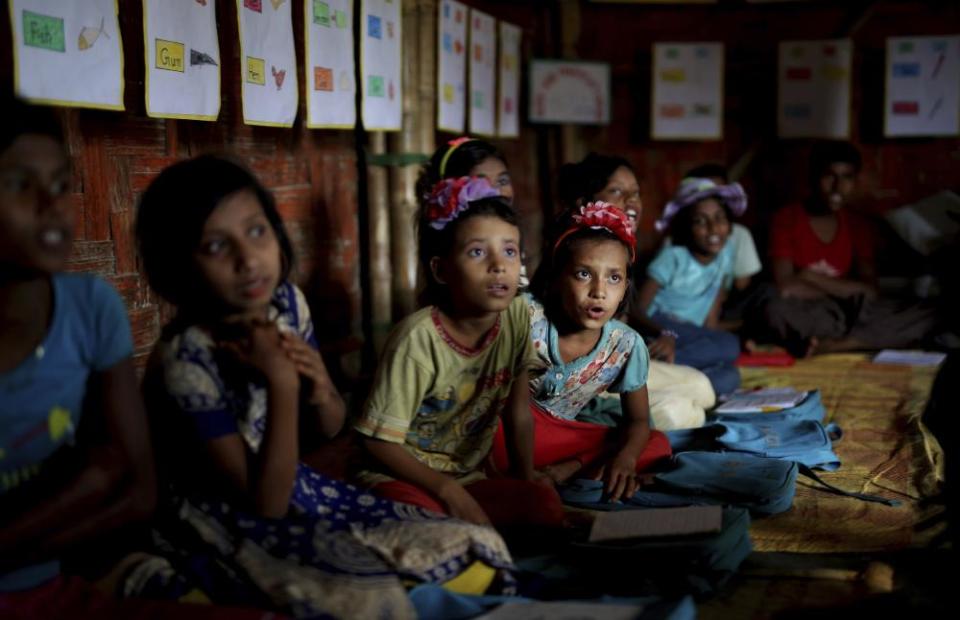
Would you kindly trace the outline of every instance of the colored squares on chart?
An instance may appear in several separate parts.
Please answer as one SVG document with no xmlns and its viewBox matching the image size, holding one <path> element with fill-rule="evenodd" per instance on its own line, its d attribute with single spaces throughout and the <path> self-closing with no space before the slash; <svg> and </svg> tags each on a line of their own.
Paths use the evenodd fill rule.
<svg viewBox="0 0 960 620">
<path fill-rule="evenodd" d="M 696 58 L 701 59 L 706 59 L 710 57 L 710 50 L 705 47 L 697 47 L 695 53 Z"/>
<path fill-rule="evenodd" d="M 892 105 L 892 110 L 894 115 L 911 116 L 919 115 L 919 102 L 915 101 L 901 101 L 897 102 L 895 101 Z"/>
<path fill-rule="evenodd" d="M 443 8 L 443 18 L 445 19 L 449 19 L 451 14 L 450 7 L 449 3 L 444 3 Z"/>
<path fill-rule="evenodd" d="M 448 33 L 443 33 L 442 40 L 443 50 L 449 53 L 453 53 L 454 49 L 453 48 L 453 40 L 452 36 Z"/>
<path fill-rule="evenodd" d="M 785 72 L 787 80 L 796 81 L 809 81 L 812 77 L 812 71 L 810 67 L 787 67 Z"/>
<path fill-rule="evenodd" d="M 372 97 L 379 97 L 381 98 L 386 96 L 385 81 L 383 76 L 377 75 L 369 75 L 368 78 L 368 88 L 367 86 L 368 95 Z"/>
<path fill-rule="evenodd" d="M 28 46 L 60 52 L 65 52 L 64 19 L 45 15 L 24 10 L 22 15 L 24 44 Z"/>
<path fill-rule="evenodd" d="M 660 107 L 660 116 L 664 118 L 681 118 L 685 117 L 685 107 L 681 104 L 665 104 Z"/>
<path fill-rule="evenodd" d="M 847 71 L 845 67 L 829 64 L 823 65 L 822 70 L 823 76 L 830 81 L 841 81 L 847 79 Z"/>
<path fill-rule="evenodd" d="M 250 10 L 254 11 L 258 13 L 262 13 L 262 0 L 244 0 L 244 7 Z"/>
<path fill-rule="evenodd" d="M 394 38 L 394 23 L 391 21 L 387 21 L 387 35 L 390 39 Z"/>
<path fill-rule="evenodd" d="M 259 85 L 265 85 L 266 81 L 265 63 L 264 59 L 252 57 L 247 57 L 246 62 L 247 71 L 246 72 L 246 82 Z"/>
<path fill-rule="evenodd" d="M 157 38 L 155 41 L 155 62 L 156 68 L 169 71 L 184 72 L 185 68 L 184 64 L 185 48 L 183 43 L 165 40 Z"/>
<path fill-rule="evenodd" d="M 336 10 L 335 15 L 335 22 L 338 29 L 345 29 L 348 27 L 346 13 L 342 10 Z"/>
<path fill-rule="evenodd" d="M 480 45 L 474 45 L 474 60 L 477 62 L 481 62 L 483 58 L 483 47 Z"/>
<path fill-rule="evenodd" d="M 713 115 L 713 106 L 709 104 L 698 104 L 694 103 L 692 107 L 692 115 L 696 117 L 708 117 Z"/>
<path fill-rule="evenodd" d="M 931 49 L 936 53 L 943 53 L 947 51 L 947 42 L 943 40 L 936 40 L 931 43 Z"/>
<path fill-rule="evenodd" d="M 897 51 L 902 54 L 913 53 L 915 47 L 913 41 L 904 41 L 900 43 Z"/>
<path fill-rule="evenodd" d="M 483 109 L 485 106 L 484 101 L 485 103 L 484 93 L 481 91 L 473 91 L 473 107 L 479 109 Z"/>
<path fill-rule="evenodd" d="M 454 103 L 455 95 L 455 89 L 453 85 L 449 83 L 444 83 L 442 91 L 443 97 L 444 102 L 451 104 Z"/>
<path fill-rule="evenodd" d="M 686 74 L 684 68 L 672 68 L 661 71 L 660 76 L 662 81 L 678 83 L 686 81 Z"/>
<path fill-rule="evenodd" d="M 382 19 L 378 16 L 368 15 L 368 34 L 371 38 L 382 39 Z"/>
<path fill-rule="evenodd" d="M 331 25 L 330 13 L 330 9 L 328 4 L 319 0 L 313 0 L 313 23 L 321 26 L 328 27 Z"/>
<path fill-rule="evenodd" d="M 667 48 L 665 55 L 667 59 L 675 59 L 679 58 L 679 50 L 676 48 Z"/>
<path fill-rule="evenodd" d="M 893 77 L 905 78 L 920 77 L 921 73 L 921 67 L 920 63 L 894 63 L 892 66 L 892 71 Z"/>
<path fill-rule="evenodd" d="M 319 91 L 325 91 L 330 92 L 334 91 L 334 79 L 332 69 L 324 67 L 314 67 L 314 90 Z"/>
<path fill-rule="evenodd" d="M 796 59 L 800 59 L 804 58 L 805 54 L 805 48 L 802 46 L 795 46 L 791 48 L 791 49 L 789 54 L 791 58 Z"/>
</svg>

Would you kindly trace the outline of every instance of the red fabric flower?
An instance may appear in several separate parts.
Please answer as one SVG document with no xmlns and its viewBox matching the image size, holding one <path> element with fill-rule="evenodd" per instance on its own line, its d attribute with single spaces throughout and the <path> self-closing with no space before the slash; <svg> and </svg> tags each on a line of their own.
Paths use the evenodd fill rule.
<svg viewBox="0 0 960 620">
<path fill-rule="evenodd" d="M 599 201 L 590 203 L 580 208 L 580 213 L 572 215 L 573 225 L 558 238 L 555 249 L 564 238 L 573 233 L 584 228 L 599 229 L 606 230 L 613 234 L 629 248 L 631 262 L 636 258 L 636 235 L 629 218 L 623 210 L 609 203 Z"/>
</svg>

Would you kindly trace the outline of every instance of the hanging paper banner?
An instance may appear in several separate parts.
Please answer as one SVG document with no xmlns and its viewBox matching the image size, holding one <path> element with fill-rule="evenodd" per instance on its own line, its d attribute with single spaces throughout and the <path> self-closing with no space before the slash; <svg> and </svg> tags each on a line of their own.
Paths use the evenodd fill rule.
<svg viewBox="0 0 960 620">
<path fill-rule="evenodd" d="M 294 123 L 298 106 L 297 64 L 293 40 L 291 2 L 287 0 L 237 0 L 239 23 L 243 117 L 246 124 L 255 125 L 290 127 Z"/>
<path fill-rule="evenodd" d="M 960 134 L 960 36 L 926 36 L 922 37 L 892 37 L 887 39 L 886 83 L 884 135 L 888 137 L 911 136 L 952 136 Z"/>
<path fill-rule="evenodd" d="M 34 103 L 115 110 L 124 110 L 123 54 L 121 38 L 118 25 L 116 0 L 11 0 L 9 5 L 13 43 L 15 91 L 19 96 Z"/>
<path fill-rule="evenodd" d="M 851 76 L 853 43 L 847 39 L 834 40 L 804 41 L 784 41 L 779 44 L 778 95 L 778 136 L 785 138 L 824 138 L 845 139 L 849 137 L 850 127 Z"/>
<path fill-rule="evenodd" d="M 465 5 L 454 0 L 443 0 L 438 7 L 438 55 L 437 90 L 438 94 L 437 111 L 437 125 L 440 130 L 459 134 L 463 133 L 465 125 L 466 60 L 468 10 Z"/>
<path fill-rule="evenodd" d="M 470 8 L 469 69 L 469 97 L 468 101 L 470 133 L 483 136 L 492 136 L 496 134 L 496 25 L 496 21 L 491 15 Z"/>
<path fill-rule="evenodd" d="M 722 138 L 723 101 L 723 43 L 658 43 L 653 46 L 654 55 L 652 82 L 651 131 L 653 139 L 708 140 L 718 140 Z"/>
<path fill-rule="evenodd" d="M 365 128 L 369 131 L 396 131 L 402 127 L 401 23 L 401 0 L 361 0 L 361 43 L 362 115 Z"/>
<path fill-rule="evenodd" d="M 518 109 L 519 99 L 520 62 L 522 33 L 521 28 L 510 23 L 499 21 L 499 48 L 498 129 L 497 134 L 501 137 L 519 137 L 519 113 Z"/>
<path fill-rule="evenodd" d="M 530 91 L 529 118 L 531 122 L 605 125 L 610 123 L 610 66 L 604 63 L 554 60 L 533 60 L 530 65 Z"/>
<path fill-rule="evenodd" d="M 167 0 L 143 0 L 146 108 L 148 116 L 157 117 L 216 121 L 220 108 L 220 56 L 214 2 L 171 2 Z"/>
<path fill-rule="evenodd" d="M 306 63 L 306 76 L 307 126 L 311 128 L 328 128 L 351 129 L 356 125 L 354 46 L 353 27 L 353 0 L 304 0 Z"/>
</svg>

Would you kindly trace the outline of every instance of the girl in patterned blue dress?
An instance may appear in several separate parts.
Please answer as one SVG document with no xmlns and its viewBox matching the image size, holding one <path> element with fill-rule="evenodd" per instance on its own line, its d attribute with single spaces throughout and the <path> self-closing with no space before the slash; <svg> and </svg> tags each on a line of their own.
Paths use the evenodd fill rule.
<svg viewBox="0 0 960 620">
<path fill-rule="evenodd" d="M 300 617 L 408 617 L 413 613 L 402 584 L 431 582 L 471 591 L 511 590 L 510 557 L 501 538 L 490 528 L 476 526 L 376 497 L 345 483 L 324 476 L 299 461 L 299 446 L 312 436 L 333 437 L 343 426 L 345 408 L 318 353 L 309 311 L 302 292 L 287 280 L 294 254 L 271 196 L 245 168 L 220 157 L 204 156 L 166 168 L 144 193 L 138 212 L 137 235 L 145 272 L 154 290 L 177 309 L 151 356 L 145 384 L 170 509 L 157 525 L 157 538 L 179 569 L 212 585 L 206 593 L 222 601 L 270 606 Z M 137 589 L 168 568 L 163 567 L 138 577 Z"/>
<path fill-rule="evenodd" d="M 531 336 L 539 365 L 530 372 L 531 410 L 535 424 L 534 465 L 559 483 L 577 473 L 603 479 L 611 502 L 634 494 L 639 486 L 637 474 L 671 453 L 664 434 L 651 430 L 646 382 L 650 357 L 640 334 L 615 318 L 620 313 L 629 284 L 636 243 L 633 225 L 623 211 L 609 203 L 594 202 L 570 211 L 561 218 L 549 252 L 532 280 L 529 300 Z M 599 420 L 589 413 L 588 403 L 605 391 L 620 393 L 621 414 L 610 420 Z M 502 441 L 497 441 L 493 456 L 498 469 L 508 464 Z"/>
</svg>

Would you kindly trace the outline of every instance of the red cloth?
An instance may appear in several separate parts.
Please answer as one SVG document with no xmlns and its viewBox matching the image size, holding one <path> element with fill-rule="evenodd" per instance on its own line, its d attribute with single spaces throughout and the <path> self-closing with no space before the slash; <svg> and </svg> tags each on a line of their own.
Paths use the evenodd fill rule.
<svg viewBox="0 0 960 620">
<path fill-rule="evenodd" d="M 494 526 L 533 525 L 557 527 L 562 525 L 564 518 L 562 503 L 556 491 L 544 484 L 522 480 L 501 478 L 480 480 L 463 486 L 483 509 Z M 395 480 L 374 485 L 373 491 L 385 498 L 395 501 L 414 505 L 439 513 L 448 514 L 446 507 L 434 496 L 424 489 L 408 482 Z"/>
<path fill-rule="evenodd" d="M 810 217 L 801 203 L 794 203 L 782 209 L 774 215 L 770 235 L 770 256 L 774 259 L 789 259 L 797 270 L 812 268 L 823 274 L 835 277 L 845 277 L 850 273 L 854 258 L 872 259 L 874 254 L 873 246 L 868 224 L 860 216 L 842 209 L 837 212 L 838 226 L 834 238 L 828 243 L 822 242 L 810 226 Z"/>
<path fill-rule="evenodd" d="M 265 611 L 220 606 L 139 599 L 115 599 L 108 596 L 89 583 L 79 578 L 60 576 L 36 588 L 15 592 L 0 592 L 0 618 L 12 620 L 32 620 L 40 618 L 62 618 L 98 620 L 121 619 L 144 620 L 159 620 L 163 619 L 190 620 L 212 619 L 263 620 L 285 618 L 283 615 Z"/>
<path fill-rule="evenodd" d="M 534 423 L 534 465 L 536 469 L 575 458 L 585 465 L 591 464 L 608 451 L 616 440 L 617 429 L 598 424 L 560 419 L 544 411 L 531 401 L 531 413 Z M 669 441 L 663 433 L 652 430 L 647 445 L 637 460 L 637 471 L 642 472 L 658 461 L 671 455 Z M 497 429 L 491 454 L 492 464 L 497 471 L 509 471 L 509 459 L 502 425 Z"/>
</svg>

